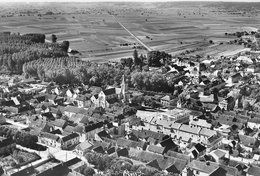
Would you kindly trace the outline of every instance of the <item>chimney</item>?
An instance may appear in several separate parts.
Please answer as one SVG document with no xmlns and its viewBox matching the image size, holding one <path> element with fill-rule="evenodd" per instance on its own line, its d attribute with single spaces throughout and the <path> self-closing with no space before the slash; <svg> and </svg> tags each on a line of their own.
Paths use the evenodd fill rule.
<svg viewBox="0 0 260 176">
<path fill-rule="evenodd" d="M 210 162 L 208 160 L 206 163 L 207 166 L 210 166 Z"/>
</svg>

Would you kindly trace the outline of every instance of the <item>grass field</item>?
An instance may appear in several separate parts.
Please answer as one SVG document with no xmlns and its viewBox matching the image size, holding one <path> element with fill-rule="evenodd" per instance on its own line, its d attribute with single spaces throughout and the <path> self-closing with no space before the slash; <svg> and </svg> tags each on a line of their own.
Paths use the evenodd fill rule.
<svg viewBox="0 0 260 176">
<path fill-rule="evenodd" d="M 5 7 L 1 14 L 5 15 L 12 11 L 18 12 L 20 10 L 36 9 L 39 13 L 28 16 L 0 17 L 0 31 L 9 31 L 22 34 L 29 33 L 44 33 L 50 41 L 52 33 L 57 35 L 58 41 L 62 41 L 66 40 L 70 41 L 70 47 L 82 53 L 81 57 L 85 60 L 105 61 L 110 60 L 118 60 L 123 57 L 131 57 L 133 52 L 133 47 L 138 45 L 137 41 L 124 30 L 107 12 L 112 12 L 117 15 L 118 20 L 128 29 L 145 43 L 153 49 L 175 54 L 191 49 L 200 48 L 205 50 L 197 52 L 218 56 L 231 50 L 241 49 L 241 46 L 216 45 L 213 48 L 209 47 L 209 40 L 216 42 L 226 42 L 236 38 L 231 36 L 225 36 L 224 33 L 231 33 L 245 30 L 250 31 L 259 29 L 260 25 L 258 16 L 238 15 L 231 14 L 224 12 L 217 12 L 217 8 L 202 4 L 168 3 L 107 3 L 105 4 L 99 3 L 31 3 L 26 5 L 24 3 L 19 6 L 15 3 L 14 7 L 10 5 Z M 60 14 L 36 16 L 39 14 L 43 14 L 48 11 Z M 139 50 L 139 53 L 146 54 L 146 50 Z M 130 46 L 119 46 L 126 43 L 131 44 Z"/>
</svg>

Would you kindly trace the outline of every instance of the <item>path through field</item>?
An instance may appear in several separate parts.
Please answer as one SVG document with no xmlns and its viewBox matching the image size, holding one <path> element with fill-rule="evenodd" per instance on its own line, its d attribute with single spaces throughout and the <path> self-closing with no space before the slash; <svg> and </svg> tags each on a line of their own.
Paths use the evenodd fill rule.
<svg viewBox="0 0 260 176">
<path fill-rule="evenodd" d="M 123 28 L 132 36 L 136 39 L 138 43 L 145 47 L 148 51 L 152 51 L 152 49 L 141 41 L 140 39 L 125 27 L 113 14 L 112 16 L 122 27 Z"/>
</svg>

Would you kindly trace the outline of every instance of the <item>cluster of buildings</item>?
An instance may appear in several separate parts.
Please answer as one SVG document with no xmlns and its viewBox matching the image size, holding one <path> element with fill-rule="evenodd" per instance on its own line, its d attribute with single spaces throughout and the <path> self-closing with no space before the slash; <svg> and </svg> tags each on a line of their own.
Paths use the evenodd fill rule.
<svg viewBox="0 0 260 176">
<path fill-rule="evenodd" d="M 178 98 L 171 95 L 158 96 L 161 104 L 169 108 L 154 112 L 143 111 L 139 110 L 136 115 L 124 116 L 122 108 L 118 105 L 130 100 L 132 96 L 128 90 L 123 77 L 121 87 L 108 87 L 104 89 L 99 87 L 82 85 L 67 85 L 59 86 L 54 83 L 43 82 L 30 78 L 21 81 L 15 78 L 5 82 L 1 81 L 0 96 L 0 103 L 1 109 L 0 122 L 3 126 L 7 122 L 16 122 L 28 126 L 23 129 L 38 137 L 39 144 L 62 150 L 72 150 L 75 155 L 82 157 L 86 151 L 90 151 L 109 155 L 115 158 L 122 156 L 140 162 L 145 165 L 169 173 L 169 172 L 184 176 L 203 175 L 212 176 L 216 175 L 239 176 L 258 176 L 260 172 L 260 140 L 259 129 L 260 125 L 259 100 L 258 92 L 259 82 L 258 66 L 260 62 L 259 57 L 246 53 L 228 58 L 220 58 L 220 60 L 205 60 L 201 62 L 185 59 L 176 59 L 174 68 L 180 68 L 179 73 L 186 77 L 188 81 L 181 81 L 175 86 L 184 89 Z M 0 142 L 0 154 L 9 151 L 16 146 L 13 140 L 2 138 Z M 66 174 L 77 175 L 75 169 L 67 169 Z M 221 61 L 226 62 L 221 70 L 217 69 Z M 65 163 L 63 163 L 57 167 L 64 167 Z M 85 165 L 79 160 L 80 166 Z M 47 173 L 53 173 L 53 169 Z"/>
</svg>

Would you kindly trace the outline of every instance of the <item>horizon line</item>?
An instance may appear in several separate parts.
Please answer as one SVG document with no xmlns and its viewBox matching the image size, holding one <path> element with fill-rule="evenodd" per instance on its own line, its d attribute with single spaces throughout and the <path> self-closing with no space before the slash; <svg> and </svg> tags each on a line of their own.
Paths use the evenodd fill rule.
<svg viewBox="0 0 260 176">
<path fill-rule="evenodd" d="M 91 2 L 95 3 L 96 2 L 100 3 L 105 2 L 165 2 L 163 3 L 172 2 L 233 2 L 235 3 L 246 2 L 244 3 L 249 2 L 249 3 L 252 2 L 256 3 L 259 2 L 260 4 L 259 0 L 14 0 L 4 1 L 0 0 L 0 3 L 20 3 L 18 2 L 25 3 L 41 3 L 58 2 L 79 2 L 83 3 L 86 2 Z"/>
</svg>

